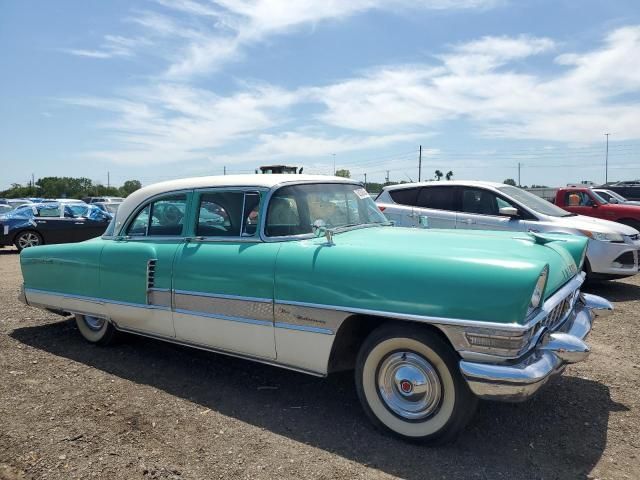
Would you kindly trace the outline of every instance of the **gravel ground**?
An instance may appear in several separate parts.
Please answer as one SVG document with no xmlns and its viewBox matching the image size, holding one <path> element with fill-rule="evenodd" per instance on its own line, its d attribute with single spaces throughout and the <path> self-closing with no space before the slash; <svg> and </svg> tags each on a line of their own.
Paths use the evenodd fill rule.
<svg viewBox="0 0 640 480">
<path fill-rule="evenodd" d="M 588 362 L 572 366 L 531 401 L 523 404 L 481 403 L 473 422 L 454 445 L 436 448 L 413 445 L 380 434 L 371 427 L 358 404 L 350 373 L 320 379 L 271 367 L 142 338 L 127 337 L 115 347 L 99 348 L 82 341 L 73 321 L 19 303 L 16 295 L 21 279 L 17 252 L 4 248 L 0 258 L 0 479 L 87 479 L 235 479 L 308 478 L 507 479 L 640 478 L 640 366 L 636 336 L 639 328 L 640 278 L 614 282 L 586 289 L 615 301 L 616 314 L 597 323 L 589 340 L 593 350 Z"/>
</svg>

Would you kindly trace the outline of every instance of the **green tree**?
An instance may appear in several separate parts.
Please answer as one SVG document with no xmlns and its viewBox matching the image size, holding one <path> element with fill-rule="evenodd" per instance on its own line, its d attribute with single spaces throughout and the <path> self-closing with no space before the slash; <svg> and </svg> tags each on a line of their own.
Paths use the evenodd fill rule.
<svg viewBox="0 0 640 480">
<path fill-rule="evenodd" d="M 135 191 L 141 188 L 142 186 L 141 182 L 137 180 L 128 180 L 124 182 L 124 184 L 120 187 L 119 191 L 120 195 L 124 196 L 125 197 L 129 195 Z"/>
<path fill-rule="evenodd" d="M 350 178 L 350 171 L 346 169 L 340 169 L 335 172 L 335 175 L 339 177 Z"/>
<path fill-rule="evenodd" d="M 443 177 L 443 173 L 439 170 L 435 170 L 435 177 L 438 181 Z"/>
<path fill-rule="evenodd" d="M 452 170 L 450 170 L 450 172 L 449 170 L 445 176 L 446 180 L 451 180 L 451 178 L 452 178 L 454 174 Z"/>
<path fill-rule="evenodd" d="M 85 195 L 93 186 L 92 182 L 89 178 L 57 177 L 44 177 L 37 180 L 36 184 L 39 188 L 40 195 L 46 198 L 79 198 Z"/>
<path fill-rule="evenodd" d="M 517 186 L 517 185 L 514 179 L 508 178 L 503 181 L 504 184 L 513 186 Z"/>
</svg>

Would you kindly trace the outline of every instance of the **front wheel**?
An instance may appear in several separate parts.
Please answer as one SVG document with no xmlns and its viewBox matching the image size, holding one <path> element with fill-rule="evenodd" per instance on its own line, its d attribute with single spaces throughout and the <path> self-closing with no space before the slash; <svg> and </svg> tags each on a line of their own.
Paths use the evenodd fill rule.
<svg viewBox="0 0 640 480">
<path fill-rule="evenodd" d="M 114 326 L 107 320 L 103 318 L 87 315 L 76 314 L 75 317 L 77 326 L 81 334 L 88 342 L 103 346 L 113 343 L 116 337 L 117 332 Z"/>
<path fill-rule="evenodd" d="M 358 396 L 365 411 L 375 426 L 407 440 L 434 443 L 445 443 L 453 440 L 466 425 L 474 413 L 477 400 L 460 374 L 457 356 L 451 346 L 434 332 L 409 325 L 385 325 L 374 331 L 365 341 L 358 355 L 355 377 Z"/>
</svg>

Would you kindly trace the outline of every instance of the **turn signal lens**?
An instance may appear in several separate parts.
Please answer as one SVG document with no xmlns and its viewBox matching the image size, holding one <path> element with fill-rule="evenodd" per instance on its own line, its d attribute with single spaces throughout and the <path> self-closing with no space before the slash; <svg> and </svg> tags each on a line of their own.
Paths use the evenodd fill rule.
<svg viewBox="0 0 640 480">
<path fill-rule="evenodd" d="M 535 310 L 540 306 L 543 296 L 544 291 L 548 277 L 549 269 L 548 265 L 545 265 L 539 276 L 534 289 L 527 312 L 527 317 Z"/>
</svg>

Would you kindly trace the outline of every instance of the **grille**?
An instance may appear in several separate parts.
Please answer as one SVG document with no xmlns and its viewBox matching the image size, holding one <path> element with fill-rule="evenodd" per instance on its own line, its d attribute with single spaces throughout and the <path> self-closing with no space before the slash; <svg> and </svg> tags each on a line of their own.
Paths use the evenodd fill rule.
<svg viewBox="0 0 640 480">
<path fill-rule="evenodd" d="M 630 235 L 628 236 L 630 240 L 635 241 L 640 240 L 640 234 L 633 234 L 635 235 Z"/>
<path fill-rule="evenodd" d="M 549 313 L 542 321 L 541 324 L 551 330 L 554 330 L 559 327 L 573 307 L 579 291 L 577 290 L 569 295 L 553 308 Z"/>
<path fill-rule="evenodd" d="M 150 259 L 147 263 L 147 289 L 149 289 L 154 288 L 155 284 L 155 274 L 157 259 Z"/>
</svg>

